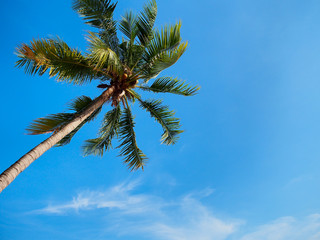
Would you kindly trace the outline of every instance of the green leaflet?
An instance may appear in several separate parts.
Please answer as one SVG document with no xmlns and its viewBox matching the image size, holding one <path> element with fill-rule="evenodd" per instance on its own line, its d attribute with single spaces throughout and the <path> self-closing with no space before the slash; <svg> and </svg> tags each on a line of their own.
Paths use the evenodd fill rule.
<svg viewBox="0 0 320 240">
<path fill-rule="evenodd" d="M 82 16 L 86 23 L 94 27 L 103 28 L 105 28 L 106 22 L 111 19 L 112 19 L 114 10 L 117 4 L 113 4 L 112 5 L 111 0 L 74 0 L 73 3 L 73 9 L 78 12 L 79 15 Z"/>
<path fill-rule="evenodd" d="M 93 100 L 89 97 L 85 96 L 81 96 L 73 100 L 69 105 L 69 109 L 73 111 L 73 113 L 64 113 L 52 114 L 45 117 L 34 120 L 26 130 L 29 134 L 34 135 L 47 133 L 51 133 L 57 131 L 63 127 L 75 118 L 75 116 L 82 112 L 86 108 L 91 104 Z M 94 119 L 100 111 L 102 109 L 100 108 L 94 112 L 75 129 L 61 140 L 56 146 L 62 146 L 68 144 L 77 131 L 86 123 Z"/>
<path fill-rule="evenodd" d="M 129 42 L 133 43 L 137 33 L 137 16 L 131 11 L 129 11 L 125 13 L 125 14 L 119 22 L 119 30 L 128 38 Z"/>
<path fill-rule="evenodd" d="M 144 6 L 143 11 L 139 14 L 137 22 L 137 36 L 141 45 L 146 46 L 152 38 L 153 34 L 153 28 L 157 14 L 157 5 L 155 0 L 151 0 L 149 3 Z"/>
<path fill-rule="evenodd" d="M 126 108 L 123 112 L 121 116 L 119 132 L 120 142 L 122 143 L 117 148 L 121 148 L 120 155 L 124 157 L 124 161 L 128 166 L 131 170 L 136 170 L 140 168 L 144 169 L 143 168 L 147 159 L 147 158 L 143 152 L 139 149 L 136 142 L 136 138 L 134 130 L 134 123 L 130 108 Z"/>
<path fill-rule="evenodd" d="M 120 106 L 118 104 L 118 106 L 106 113 L 102 123 L 102 126 L 99 131 L 99 137 L 94 139 L 90 139 L 85 141 L 85 145 L 83 147 L 83 151 L 85 155 L 85 156 L 90 155 L 90 154 L 103 156 L 103 153 L 108 150 L 112 147 L 111 142 L 115 135 L 116 136 L 118 131 L 121 112 Z"/>
<path fill-rule="evenodd" d="M 45 39 L 33 40 L 29 45 L 25 44 L 20 45 L 17 49 L 17 54 L 20 59 L 15 63 L 18 68 L 25 67 L 25 72 L 33 75 L 36 74 L 43 75 L 49 69 L 49 77 L 56 77 L 58 81 L 64 81 L 70 83 L 81 85 L 99 77 L 98 73 L 91 65 L 89 59 L 82 55 L 82 53 L 76 49 L 72 49 L 64 42 L 60 38 L 55 39 Z"/>
<path fill-rule="evenodd" d="M 168 145 L 173 144 L 175 144 L 179 137 L 178 135 L 184 131 L 180 129 L 180 121 L 179 119 L 174 117 L 174 111 L 170 111 L 168 107 L 169 106 L 163 106 L 161 100 L 150 100 L 142 101 L 141 99 L 137 99 L 140 101 L 140 105 L 143 109 L 147 110 L 154 119 L 159 123 L 160 123 L 164 131 L 161 138 L 162 142 Z"/>
<path fill-rule="evenodd" d="M 150 43 L 151 44 L 148 44 L 147 48 L 143 57 L 145 62 L 147 63 L 157 56 L 163 52 L 168 51 L 174 49 L 178 47 L 181 41 L 180 33 L 181 23 L 181 22 L 178 23 L 172 26 L 164 26 L 160 31 L 158 30 L 154 32 L 153 37 Z"/>
<path fill-rule="evenodd" d="M 164 77 L 156 79 L 151 86 L 147 86 L 143 85 L 138 87 L 141 89 L 147 91 L 151 91 L 157 93 L 169 93 L 181 95 L 186 96 L 191 96 L 195 95 L 200 88 L 199 86 L 191 86 L 184 81 L 180 80 L 176 78 L 168 77 Z"/>
<path fill-rule="evenodd" d="M 159 54 L 153 58 L 141 68 L 141 78 L 145 79 L 147 81 L 152 78 L 156 77 L 158 74 L 178 61 L 178 60 L 182 55 L 185 51 L 187 47 L 187 42 L 183 43 L 181 43 L 178 47 L 168 51 L 165 51 Z"/>
<path fill-rule="evenodd" d="M 118 56 L 105 42 L 101 40 L 97 34 L 89 31 L 89 35 L 87 39 L 89 43 L 89 52 L 88 57 L 90 60 L 91 64 L 95 66 L 95 68 L 101 69 L 103 68 L 110 72 L 115 72 L 120 73 L 122 70 L 122 65 Z"/>
<path fill-rule="evenodd" d="M 45 117 L 34 120 L 26 130 L 27 130 L 28 134 L 35 135 L 47 133 L 50 133 L 58 129 L 66 123 L 71 121 L 74 115 L 75 114 L 69 113 L 60 113 L 56 114 L 51 114 Z"/>
</svg>

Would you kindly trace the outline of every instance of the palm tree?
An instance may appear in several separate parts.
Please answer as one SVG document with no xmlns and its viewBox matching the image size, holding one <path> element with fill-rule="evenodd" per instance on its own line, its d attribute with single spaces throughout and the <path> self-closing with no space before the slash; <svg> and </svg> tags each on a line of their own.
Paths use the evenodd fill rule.
<svg viewBox="0 0 320 240">
<path fill-rule="evenodd" d="M 5 188 L 25 169 L 35 160 L 54 145 L 61 146 L 68 144 L 76 133 L 83 125 L 96 117 L 105 103 L 110 103 L 112 109 L 105 114 L 97 138 L 86 140 L 83 149 L 85 155 L 102 155 L 112 147 L 111 142 L 113 138 L 118 138 L 119 142 L 120 154 L 131 170 L 143 169 L 147 158 L 137 145 L 134 129 L 134 121 L 130 106 L 136 102 L 154 118 L 163 127 L 162 143 L 170 145 L 177 141 L 181 132 L 179 120 L 167 106 L 163 105 L 162 100 L 143 100 L 136 90 L 140 90 L 158 93 L 171 93 L 186 96 L 194 95 L 200 87 L 188 85 L 185 81 L 170 77 L 163 77 L 157 78 L 160 72 L 176 63 L 187 48 L 187 42 L 181 42 L 180 32 L 181 22 L 171 26 L 165 26 L 160 29 L 153 29 L 157 13 L 156 0 L 151 0 L 138 15 L 130 11 L 126 12 L 120 21 L 116 22 L 113 18 L 113 14 L 116 4 L 108 0 L 73 0 L 73 7 L 84 19 L 86 23 L 95 28 L 95 32 L 89 31 L 87 37 L 89 46 L 86 54 L 70 47 L 60 38 L 47 38 L 30 41 L 30 44 L 21 44 L 17 49 L 18 60 L 17 67 L 24 67 L 26 73 L 42 75 L 48 71 L 50 77 L 55 76 L 57 80 L 78 85 L 89 83 L 96 79 L 100 82 L 97 87 L 105 90 L 96 100 L 86 96 L 77 97 L 69 106 L 70 113 L 53 114 L 35 120 L 27 129 L 30 134 L 36 134 L 53 133 L 50 137 L 31 150 L 0 175 L 0 192 Z M 123 35 L 121 44 L 117 36 L 117 28 Z M 154 79 L 152 84 L 148 84 L 150 79 Z"/>
</svg>

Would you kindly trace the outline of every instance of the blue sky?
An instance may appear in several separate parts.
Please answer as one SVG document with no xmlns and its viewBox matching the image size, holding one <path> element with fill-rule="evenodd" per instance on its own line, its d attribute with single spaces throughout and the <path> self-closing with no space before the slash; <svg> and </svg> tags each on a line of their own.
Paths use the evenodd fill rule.
<svg viewBox="0 0 320 240">
<path fill-rule="evenodd" d="M 193 239 L 214 240 L 286 240 L 313 240 L 320 239 L 319 173 L 320 169 L 320 106 L 320 13 L 320 1 L 268 0 L 209 0 L 194 1 L 172 0 L 158 0 L 158 11 L 157 26 L 182 20 L 182 38 L 189 41 L 189 49 L 176 65 L 161 75 L 178 77 L 201 86 L 200 94 L 190 98 L 160 95 L 181 119 L 184 131 L 179 142 L 174 146 L 160 146 L 161 129 L 147 114 L 136 109 L 136 130 L 139 145 L 150 159 L 144 171 L 130 172 L 123 164 L 116 148 L 102 157 L 83 157 L 80 148 L 84 140 L 95 137 L 101 118 L 83 128 L 67 147 L 50 149 L 15 180 L 0 196 L 0 239 L 49 239 L 116 239 L 189 240 Z M 53 78 L 24 75 L 23 70 L 14 68 L 16 57 L 13 53 L 18 44 L 37 38 L 58 35 L 70 45 L 86 50 L 85 32 L 88 28 L 71 8 L 71 1 L 30 1 L 14 0 L 4 2 L 0 11 L 2 26 L 0 63 L 2 75 L 2 84 L 0 98 L 2 105 L 1 132 L 3 136 L 1 142 L 2 154 L 0 165 L 1 172 L 47 136 L 25 136 L 25 129 L 32 120 L 49 114 L 63 111 L 70 100 L 80 95 L 97 96 L 100 92 L 93 84 L 80 87 L 56 82 Z M 120 0 L 114 18 L 119 19 L 126 9 L 141 10 L 144 0 Z"/>
</svg>

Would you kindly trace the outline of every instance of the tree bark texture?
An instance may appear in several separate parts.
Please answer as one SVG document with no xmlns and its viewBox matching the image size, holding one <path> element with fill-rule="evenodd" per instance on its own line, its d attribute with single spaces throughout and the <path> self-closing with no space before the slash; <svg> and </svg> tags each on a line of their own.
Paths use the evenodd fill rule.
<svg viewBox="0 0 320 240">
<path fill-rule="evenodd" d="M 62 129 L 57 132 L 53 134 L 47 139 L 35 147 L 30 151 L 23 156 L 6 170 L 0 175 L 0 193 L 23 171 L 34 161 L 41 156 L 41 155 L 52 147 L 72 131 L 95 111 L 105 103 L 110 97 L 114 91 L 114 87 L 111 87 L 106 90 L 98 97 L 94 100 L 92 104 L 69 123 L 62 128 Z"/>
</svg>

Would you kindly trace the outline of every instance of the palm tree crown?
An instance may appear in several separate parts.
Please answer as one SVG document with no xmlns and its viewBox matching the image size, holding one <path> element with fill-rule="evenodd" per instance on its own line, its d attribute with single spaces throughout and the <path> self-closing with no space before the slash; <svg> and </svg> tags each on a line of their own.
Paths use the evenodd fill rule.
<svg viewBox="0 0 320 240">
<path fill-rule="evenodd" d="M 181 22 L 171 26 L 165 26 L 160 29 L 153 29 L 157 13 L 156 0 L 151 0 L 138 15 L 130 11 L 126 12 L 120 21 L 116 22 L 113 18 L 113 13 L 117 4 L 107 0 L 73 0 L 73 9 L 79 13 L 86 23 L 97 29 L 93 32 L 89 31 L 87 37 L 89 47 L 85 53 L 70 47 L 60 38 L 49 38 L 34 40 L 29 44 L 21 44 L 17 49 L 18 58 L 17 67 L 24 67 L 27 73 L 43 75 L 46 71 L 51 76 L 55 76 L 57 80 L 79 85 L 96 80 L 100 81 L 97 88 L 114 88 L 109 99 L 112 109 L 105 114 L 97 138 L 86 140 L 83 149 L 85 155 L 92 154 L 102 156 L 104 152 L 110 149 L 112 139 L 117 137 L 120 143 L 120 155 L 124 157 L 124 161 L 130 169 L 135 170 L 143 167 L 147 158 L 137 145 L 134 129 L 135 125 L 130 106 L 135 102 L 139 103 L 140 107 L 147 111 L 163 127 L 163 133 L 161 139 L 164 144 L 174 144 L 178 139 L 181 132 L 180 128 L 179 119 L 174 116 L 174 112 L 169 110 L 168 106 L 163 105 L 162 100 L 142 100 L 137 90 L 148 91 L 158 93 L 170 93 L 188 96 L 196 94 L 199 86 L 190 86 L 184 81 L 170 77 L 157 77 L 163 70 L 173 65 L 187 49 L 187 42 L 181 42 L 180 32 Z M 63 113 L 53 114 L 35 120 L 27 129 L 30 134 L 39 134 L 57 132 L 95 101 L 86 95 L 73 100 L 69 107 L 70 113 Z M 101 106 L 71 132 L 58 142 L 57 146 L 68 144 L 77 131 L 86 123 L 95 118 L 101 110 Z M 119 29 L 123 35 L 121 43 L 116 35 Z M 148 84 L 150 79 L 155 79 L 152 84 Z"/>
</svg>

